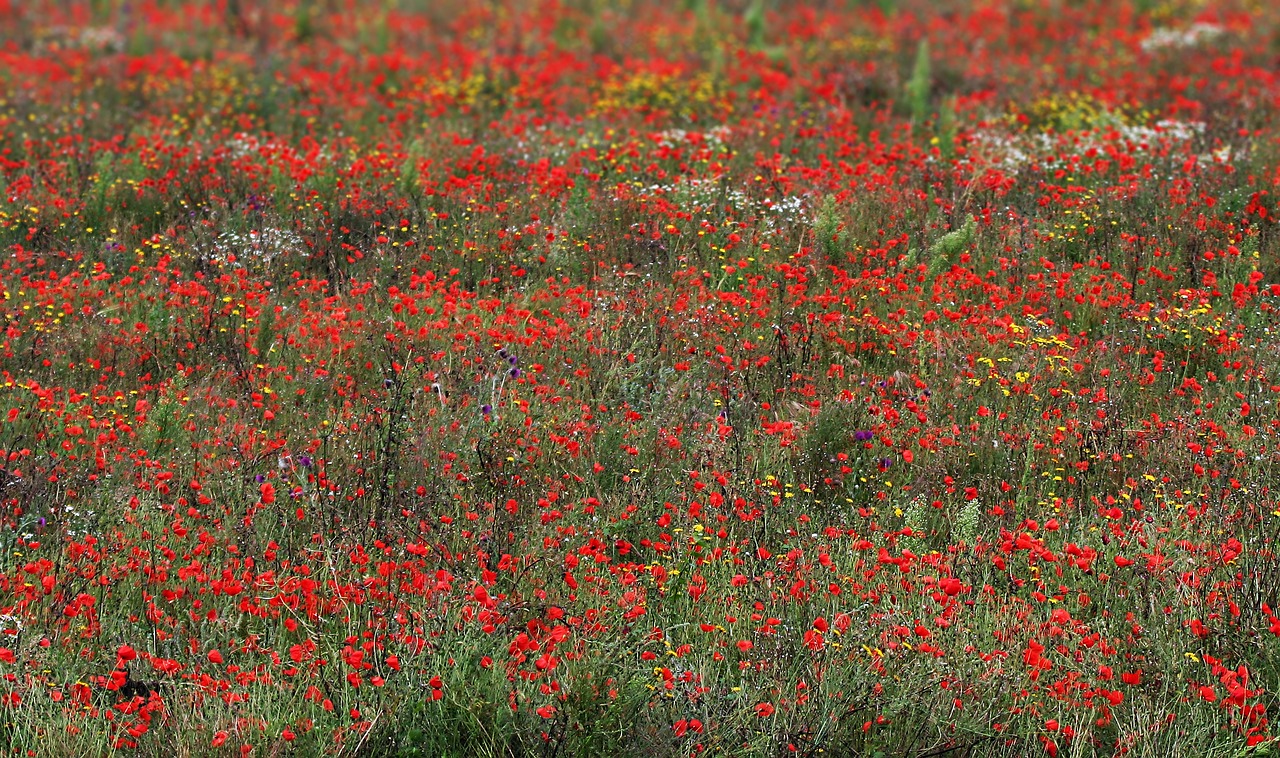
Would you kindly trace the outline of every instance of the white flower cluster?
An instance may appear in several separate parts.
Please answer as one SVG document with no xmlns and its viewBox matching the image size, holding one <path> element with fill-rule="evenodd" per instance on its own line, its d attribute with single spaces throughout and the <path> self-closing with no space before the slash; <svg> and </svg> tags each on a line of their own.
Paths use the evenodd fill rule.
<svg viewBox="0 0 1280 758">
<path fill-rule="evenodd" d="M 777 201 L 765 199 L 762 204 L 771 213 L 766 219 L 766 226 L 772 228 L 775 222 L 786 221 L 805 221 L 810 214 L 806 213 L 806 203 L 803 197 L 792 195 L 788 195 Z"/>
<path fill-rule="evenodd" d="M 1199 22 L 1183 29 L 1158 28 L 1153 30 L 1149 36 L 1142 40 L 1140 44 L 1144 52 L 1150 53 L 1161 50 L 1173 50 L 1193 48 L 1222 35 L 1226 31 L 1222 26 L 1210 23 Z"/>
<path fill-rule="evenodd" d="M 593 146 L 590 138 L 579 141 L 559 134 L 544 124 L 530 129 L 531 135 L 529 139 L 520 139 L 516 141 L 514 148 L 507 150 L 507 157 L 513 160 L 532 162 L 546 159 L 558 166 L 571 157 L 575 149 L 583 149 Z"/>
<path fill-rule="evenodd" d="M 726 205 L 731 207 L 740 218 L 758 217 L 763 228 L 771 230 L 788 222 L 809 223 L 810 212 L 806 199 L 800 196 L 790 195 L 778 199 L 766 198 L 757 199 L 737 187 L 725 186 L 716 181 L 699 179 L 682 179 L 673 184 L 651 185 L 637 191 L 638 198 L 664 198 L 685 212 L 702 215 L 704 219 L 713 223 L 722 223 Z"/>
<path fill-rule="evenodd" d="M 79 43 L 81 47 L 89 49 L 110 52 L 122 52 L 125 48 L 125 39 L 118 31 L 111 27 L 86 27 L 79 33 Z"/>
<path fill-rule="evenodd" d="M 241 132 L 232 136 L 225 145 L 232 159 L 240 159 L 255 155 L 263 155 L 293 157 L 299 156 L 297 149 L 285 143 L 277 141 L 263 141 L 256 136 L 248 133 Z M 328 148 L 319 150 L 311 161 L 326 162 L 330 160 L 332 156 Z"/>
<path fill-rule="evenodd" d="M 241 266 L 252 260 L 266 264 L 281 254 L 307 256 L 307 248 L 301 236 L 292 231 L 273 228 L 259 230 L 251 230 L 246 233 L 226 232 L 220 235 L 214 244 L 213 258 L 220 262 L 230 261 L 229 255 L 234 255 Z"/>
<path fill-rule="evenodd" d="M 276 146 L 272 143 L 262 143 L 258 138 L 253 135 L 245 133 L 238 133 L 229 140 L 226 145 L 233 159 L 243 158 L 249 155 L 257 153 L 263 147 L 273 148 Z"/>
<path fill-rule="evenodd" d="M 972 136 L 978 154 L 984 156 L 989 163 L 1009 174 L 1016 174 L 1029 163 L 1038 162 L 1042 168 L 1052 168 L 1064 162 L 1064 157 L 1084 154 L 1091 150 L 1100 150 L 1109 144 L 1122 144 L 1126 153 L 1146 152 L 1160 146 L 1189 143 L 1204 134 L 1206 127 L 1204 122 L 1165 119 L 1151 126 L 1121 124 L 1069 136 L 1044 133 L 1025 135 L 992 129 L 976 131 Z M 1206 158 L 1219 162 L 1229 161 L 1232 157 L 1229 149 L 1217 151 Z"/>
<path fill-rule="evenodd" d="M 705 132 L 693 134 L 701 136 L 708 146 L 713 149 L 721 149 L 725 147 L 729 140 L 731 129 L 727 125 L 716 127 Z M 669 129 L 657 134 L 657 145 L 668 148 L 673 148 L 687 143 L 690 132 L 683 129 Z"/>
<path fill-rule="evenodd" d="M 1164 140 L 1183 142 L 1191 140 L 1203 134 L 1206 128 L 1206 123 L 1197 121 L 1182 121 L 1166 119 L 1157 122 L 1154 127 L 1134 126 L 1122 126 L 1119 130 L 1123 139 L 1149 144 Z"/>
<path fill-rule="evenodd" d="M 66 49 L 83 49 L 103 53 L 118 53 L 124 51 L 126 44 L 125 38 L 114 28 L 109 26 L 87 27 L 79 30 L 65 26 L 55 26 L 39 31 L 36 36 L 35 46 L 36 52 L 53 52 Z"/>
<path fill-rule="evenodd" d="M 21 633 L 24 628 L 24 624 L 19 616 L 5 614 L 0 616 L 0 632 L 5 632 L 11 634 Z"/>
</svg>

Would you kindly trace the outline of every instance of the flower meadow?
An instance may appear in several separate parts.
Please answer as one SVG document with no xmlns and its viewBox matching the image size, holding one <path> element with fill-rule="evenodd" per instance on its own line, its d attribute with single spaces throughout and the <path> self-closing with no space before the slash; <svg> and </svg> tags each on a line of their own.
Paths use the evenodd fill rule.
<svg viewBox="0 0 1280 758">
<path fill-rule="evenodd" d="M 0 749 L 16 756 L 1035 756 L 1259 756 L 1278 753 L 1280 698 L 1280 8 L 1247 0 L 1011 0 L 782 3 L 778 0 L 389 0 L 0 2 Z"/>
</svg>

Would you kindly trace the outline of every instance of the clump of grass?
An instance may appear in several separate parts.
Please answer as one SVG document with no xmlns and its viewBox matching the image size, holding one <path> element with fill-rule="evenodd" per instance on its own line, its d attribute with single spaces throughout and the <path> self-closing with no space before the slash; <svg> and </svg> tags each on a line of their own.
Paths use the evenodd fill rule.
<svg viewBox="0 0 1280 758">
<path fill-rule="evenodd" d="M 932 69 L 929 42 L 926 37 L 918 43 L 910 76 L 905 86 L 905 99 L 913 127 L 917 131 L 923 129 L 931 114 Z"/>
</svg>

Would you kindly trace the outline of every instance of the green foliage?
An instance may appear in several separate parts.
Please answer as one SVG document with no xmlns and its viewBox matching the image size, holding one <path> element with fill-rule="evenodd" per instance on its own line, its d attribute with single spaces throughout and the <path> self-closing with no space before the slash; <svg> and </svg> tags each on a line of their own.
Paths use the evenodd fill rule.
<svg viewBox="0 0 1280 758">
<path fill-rule="evenodd" d="M 905 86 L 905 98 L 913 126 L 918 130 L 922 128 L 929 118 L 931 111 L 930 99 L 932 84 L 931 61 L 928 38 L 922 38 L 918 44 L 910 77 Z"/>
<path fill-rule="evenodd" d="M 825 260 L 830 261 L 837 260 L 839 256 L 847 250 L 850 244 L 849 234 L 842 221 L 839 207 L 836 198 L 832 195 L 825 195 L 816 217 L 813 231 L 816 243 Z"/>
<path fill-rule="evenodd" d="M 826 404 L 813 421 L 804 437 L 802 466 L 798 478 L 816 491 L 831 494 L 842 490 L 846 476 L 840 472 L 844 466 L 862 466 L 854 437 L 855 432 L 865 420 L 853 404 Z M 867 471 L 858 469 L 850 477 L 865 475 Z"/>
<path fill-rule="evenodd" d="M 743 13 L 743 22 L 747 32 L 746 44 L 751 48 L 759 48 L 763 46 L 765 41 L 765 5 L 764 0 L 752 0 Z"/>
<path fill-rule="evenodd" d="M 927 250 L 928 262 L 928 269 L 931 274 L 936 274 L 956 261 L 957 257 L 974 243 L 978 223 L 973 218 L 968 218 L 963 226 L 946 233 L 937 239 Z"/>
<path fill-rule="evenodd" d="M 293 20 L 294 26 L 293 32 L 296 40 L 300 43 L 304 44 L 310 40 L 316 33 L 313 4 L 312 0 L 298 0 L 295 7 Z"/>
<path fill-rule="evenodd" d="M 957 124 L 955 107 L 957 98 L 953 95 L 945 98 L 939 111 L 935 130 L 938 147 L 943 159 L 949 161 L 954 159 L 956 154 Z"/>
</svg>

